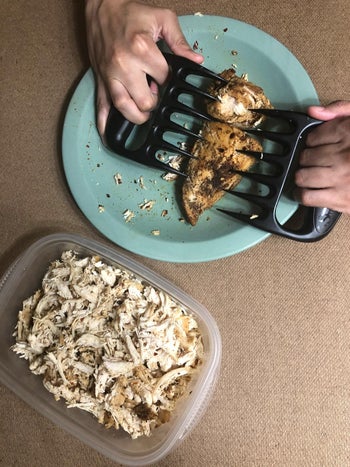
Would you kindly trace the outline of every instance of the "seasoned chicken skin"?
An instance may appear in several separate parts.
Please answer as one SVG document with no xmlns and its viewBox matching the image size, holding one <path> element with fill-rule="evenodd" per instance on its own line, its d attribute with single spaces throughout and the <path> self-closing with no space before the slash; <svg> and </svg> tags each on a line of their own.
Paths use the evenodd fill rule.
<svg viewBox="0 0 350 467">
<path fill-rule="evenodd" d="M 216 121 L 205 123 L 202 129 L 203 140 L 198 140 L 194 145 L 191 152 L 196 157 L 189 161 L 186 172 L 188 176 L 182 188 L 183 205 L 187 220 L 194 226 L 203 212 L 213 206 L 225 193 L 224 189 L 233 189 L 242 178 L 231 170 L 248 171 L 256 161 L 253 157 L 242 154 L 237 150 L 250 150 L 259 152 L 263 150 L 261 144 L 255 139 L 242 130 L 256 126 L 265 118 L 257 113 L 252 112 L 248 109 L 269 108 L 273 107 L 260 87 L 248 81 L 246 76 L 238 77 L 233 69 L 223 71 L 220 75 L 227 80 L 227 84 L 215 83 L 208 90 L 210 94 L 217 97 L 219 101 L 211 101 L 207 106 L 207 111 Z"/>
<path fill-rule="evenodd" d="M 187 169 L 188 176 L 183 185 L 183 204 L 186 216 L 191 225 L 195 225 L 203 212 L 215 204 L 225 193 L 224 189 L 233 189 L 240 181 L 242 177 L 231 171 L 232 169 L 246 171 L 254 164 L 255 158 L 239 153 L 238 150 L 245 150 L 262 151 L 262 147 L 259 142 L 240 129 L 226 123 L 218 122 L 207 122 L 203 127 L 202 133 L 203 139 L 196 142 L 192 151 L 195 158 L 190 159 Z"/>
<path fill-rule="evenodd" d="M 244 128 L 256 126 L 262 121 L 263 117 L 257 113 L 249 111 L 248 109 L 271 108 L 272 106 L 269 100 L 265 95 L 262 88 L 248 81 L 246 74 L 239 78 L 233 69 L 229 69 L 223 71 L 220 75 L 229 82 L 223 86 L 221 84 L 213 85 L 209 90 L 210 94 L 217 97 L 219 101 L 213 101 L 208 104 L 207 109 L 209 114 L 214 118 L 227 123 L 231 123 L 239 127 Z"/>
</svg>

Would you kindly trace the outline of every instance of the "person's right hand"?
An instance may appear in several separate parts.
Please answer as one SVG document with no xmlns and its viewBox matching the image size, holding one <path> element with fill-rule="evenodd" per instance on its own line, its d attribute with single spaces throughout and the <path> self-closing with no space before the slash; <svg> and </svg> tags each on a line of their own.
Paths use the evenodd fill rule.
<svg viewBox="0 0 350 467">
<path fill-rule="evenodd" d="M 112 103 L 127 119 L 136 124 L 142 124 L 148 119 L 158 100 L 158 85 L 162 85 L 166 80 L 169 71 L 167 63 L 156 44 L 159 39 L 164 39 L 173 53 L 185 57 L 198 63 L 202 63 L 203 57 L 192 50 L 181 31 L 176 14 L 170 10 L 152 7 L 132 0 L 86 0 L 86 17 L 88 48 L 91 64 L 95 74 L 97 85 L 97 98 L 96 102 L 97 114 L 97 125 L 100 135 L 103 136 L 110 107 Z M 147 80 L 147 74 L 152 80 L 149 86 Z"/>
</svg>

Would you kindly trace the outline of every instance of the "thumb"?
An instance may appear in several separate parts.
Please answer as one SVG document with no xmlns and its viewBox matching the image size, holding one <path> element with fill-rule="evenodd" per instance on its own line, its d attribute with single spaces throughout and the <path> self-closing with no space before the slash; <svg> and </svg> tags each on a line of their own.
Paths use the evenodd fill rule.
<svg viewBox="0 0 350 467">
<path fill-rule="evenodd" d="M 308 114 L 312 117 L 325 121 L 334 119 L 334 118 L 350 116 L 350 101 L 336 101 L 326 106 L 310 106 L 308 110 Z"/>
<path fill-rule="evenodd" d="M 173 53 L 186 58 L 200 64 L 204 61 L 204 57 L 200 54 L 194 51 L 188 43 L 185 37 L 182 32 L 176 15 L 174 15 L 171 21 L 163 21 L 162 36 L 165 41 Z"/>
<path fill-rule="evenodd" d="M 180 37 L 179 35 L 172 44 L 168 43 L 169 46 L 174 54 L 184 57 L 197 63 L 200 64 L 204 61 L 204 57 L 200 54 L 192 50 L 192 49 L 189 45 L 184 36 Z"/>
</svg>

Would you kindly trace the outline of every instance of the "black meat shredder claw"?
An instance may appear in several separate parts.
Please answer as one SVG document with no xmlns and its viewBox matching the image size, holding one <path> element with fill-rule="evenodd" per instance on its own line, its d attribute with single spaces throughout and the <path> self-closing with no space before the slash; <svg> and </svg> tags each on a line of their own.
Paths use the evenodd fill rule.
<svg viewBox="0 0 350 467">
<path fill-rule="evenodd" d="M 252 173 L 246 172 L 237 172 L 240 176 L 249 178 L 268 187 L 268 194 L 256 194 L 233 191 L 229 192 L 258 206 L 262 213 L 258 215 L 241 213 L 220 209 L 219 210 L 239 220 L 265 231 L 298 241 L 305 242 L 311 242 L 320 240 L 330 233 L 340 216 L 339 212 L 324 207 L 298 207 L 303 210 L 302 225 L 294 230 L 283 225 L 277 220 L 277 206 L 283 191 L 288 181 L 288 177 L 298 160 L 299 156 L 305 145 L 306 136 L 314 127 L 324 122 L 309 117 L 306 113 L 277 109 L 260 109 L 255 111 L 266 116 L 284 120 L 288 122 L 288 130 L 278 131 L 268 131 L 257 128 L 245 130 L 250 134 L 255 135 L 264 140 L 270 140 L 278 144 L 283 148 L 282 153 L 255 153 L 251 151 L 241 151 L 273 165 L 278 169 L 275 174 Z"/>
<path fill-rule="evenodd" d="M 160 151 L 176 153 L 188 157 L 194 157 L 185 147 L 176 145 L 165 140 L 164 133 L 169 132 L 196 139 L 201 138 L 200 134 L 175 122 L 171 118 L 173 114 L 180 113 L 196 119 L 207 121 L 212 119 L 204 110 L 200 110 L 179 101 L 179 97 L 183 94 L 187 94 L 195 98 L 199 97 L 202 103 L 205 99 L 217 99 L 203 89 L 190 83 L 187 78 L 191 75 L 226 83 L 225 80 L 210 70 L 189 60 L 170 53 L 163 53 L 169 67 L 169 76 L 161 91 L 161 99 L 151 118 L 151 125 L 148 125 L 147 134 L 143 138 L 143 143 L 135 149 L 128 148 L 127 140 L 135 128 L 140 126 L 129 121 L 112 105 L 106 122 L 105 139 L 107 146 L 115 153 L 147 166 L 153 167 L 180 175 L 188 176 L 157 157 Z"/>
</svg>

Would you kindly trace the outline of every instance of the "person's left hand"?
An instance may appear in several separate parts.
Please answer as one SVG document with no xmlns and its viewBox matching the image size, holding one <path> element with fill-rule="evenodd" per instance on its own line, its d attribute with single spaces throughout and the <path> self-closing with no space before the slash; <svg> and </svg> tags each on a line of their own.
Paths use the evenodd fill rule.
<svg viewBox="0 0 350 467">
<path fill-rule="evenodd" d="M 350 214 L 350 101 L 337 101 L 325 107 L 313 106 L 309 108 L 308 113 L 311 117 L 326 121 L 308 133 L 306 141 L 306 147 L 301 154 L 299 163 L 300 167 L 295 174 L 295 181 L 297 188 L 295 194 L 298 201 L 305 206 L 326 207 L 344 213 Z"/>
</svg>

